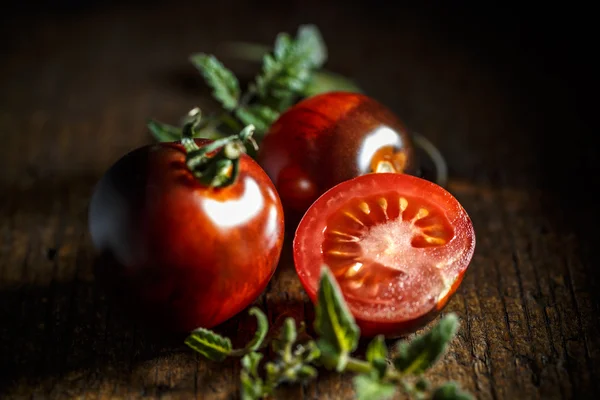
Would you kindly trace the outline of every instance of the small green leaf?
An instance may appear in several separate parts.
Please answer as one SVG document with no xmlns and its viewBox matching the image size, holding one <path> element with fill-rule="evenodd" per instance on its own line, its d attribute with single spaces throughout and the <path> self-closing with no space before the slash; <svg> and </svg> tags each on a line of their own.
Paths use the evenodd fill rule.
<svg viewBox="0 0 600 400">
<path fill-rule="evenodd" d="M 274 47 L 274 54 L 276 59 L 283 59 L 288 56 L 293 49 L 292 48 L 293 45 L 291 37 L 286 33 L 281 33 L 277 35 Z"/>
<path fill-rule="evenodd" d="M 294 355 L 301 358 L 305 363 L 309 363 L 319 358 L 321 353 L 316 343 L 312 340 L 303 345 L 299 345 L 295 351 Z"/>
<path fill-rule="evenodd" d="M 172 142 L 180 140 L 182 137 L 182 132 L 181 128 L 166 124 L 154 120 L 150 120 L 146 123 L 148 128 L 157 141 L 162 142 Z"/>
<path fill-rule="evenodd" d="M 366 352 L 366 358 L 369 363 L 374 367 L 377 372 L 379 377 L 383 377 L 384 376 L 388 366 L 386 359 L 388 354 L 388 352 L 384 337 L 383 335 L 378 335 L 369 343 Z"/>
<path fill-rule="evenodd" d="M 288 360 L 293 356 L 292 351 L 293 345 L 297 338 L 297 335 L 295 321 L 293 318 L 289 317 L 285 319 L 285 320 L 276 338 L 272 342 L 272 347 L 273 351 L 277 352 L 284 360 Z"/>
<path fill-rule="evenodd" d="M 314 25 L 304 25 L 299 28 L 296 38 L 292 40 L 288 34 L 282 32 L 277 36 L 273 52 L 264 56 L 262 70 L 251 87 L 255 90 L 263 104 L 268 104 L 280 113 L 289 107 L 302 94 L 310 80 L 314 70 L 320 68 L 326 59 L 327 53 L 324 43 L 318 30 Z"/>
<path fill-rule="evenodd" d="M 316 26 L 311 24 L 301 25 L 298 30 L 297 35 L 297 46 L 308 54 L 308 58 L 313 68 L 320 68 L 327 61 L 327 49 L 320 32 Z"/>
<path fill-rule="evenodd" d="M 258 368 L 261 361 L 263 357 L 262 353 L 255 352 L 251 352 L 242 357 L 241 362 L 242 367 L 252 376 L 256 378 L 259 377 Z"/>
<path fill-rule="evenodd" d="M 394 384 L 387 382 L 382 382 L 368 375 L 357 375 L 353 380 L 354 388 L 357 400 L 381 400 L 390 398 L 396 393 L 396 388 Z"/>
<path fill-rule="evenodd" d="M 435 390 L 432 396 L 431 400 L 471 400 L 475 398 L 467 393 L 459 389 L 458 385 L 454 382 L 447 382 Z"/>
<path fill-rule="evenodd" d="M 320 284 L 316 309 L 315 329 L 320 337 L 317 343 L 322 353 L 329 361 L 330 366 L 334 364 L 337 371 L 343 371 L 346 365 L 348 356 L 351 352 L 355 350 L 360 336 L 360 331 L 344 299 L 337 282 L 327 266 L 323 266 L 321 273 Z"/>
<path fill-rule="evenodd" d="M 286 342 L 291 343 L 295 342 L 297 338 L 297 333 L 296 328 L 295 321 L 293 318 L 289 317 L 287 318 L 286 318 L 283 325 L 282 334 L 281 340 Z"/>
<path fill-rule="evenodd" d="M 240 108 L 235 111 L 236 116 L 241 120 L 243 124 L 247 125 L 251 124 L 255 126 L 256 130 L 260 133 L 264 133 L 278 117 L 279 113 L 268 106 L 256 104 L 244 108 Z"/>
<path fill-rule="evenodd" d="M 299 379 L 303 382 L 306 382 L 310 380 L 315 378 L 318 374 L 317 370 L 313 367 L 309 365 L 302 365 L 298 370 L 297 375 Z"/>
<path fill-rule="evenodd" d="M 216 361 L 223 361 L 232 351 L 232 345 L 230 339 L 219 335 L 216 333 L 204 328 L 198 328 L 191 333 L 185 340 L 184 343 L 194 350 L 211 360 Z"/>
<path fill-rule="evenodd" d="M 268 332 L 269 326 L 267 317 L 258 307 L 253 307 L 249 310 L 249 314 L 255 316 L 257 323 L 257 328 L 254 336 L 252 340 L 245 346 L 244 350 L 245 352 L 258 350 L 262 345 L 265 339 Z"/>
<path fill-rule="evenodd" d="M 378 359 L 382 359 L 385 360 L 387 356 L 388 352 L 384 336 L 382 335 L 378 335 L 368 344 L 366 352 L 366 357 L 367 361 L 371 362 Z"/>
<path fill-rule="evenodd" d="M 311 24 L 306 24 L 299 27 L 297 32 L 296 39 L 300 47 L 308 47 L 310 50 L 310 57 L 308 57 L 309 62 L 316 68 L 320 68 L 327 61 L 327 48 L 320 32 L 316 26 Z M 270 53 L 271 49 L 269 46 L 256 43 L 242 42 L 228 42 L 223 45 L 226 54 L 231 57 L 249 61 L 257 61 L 264 60 L 265 54 Z M 276 53 L 281 53 L 283 49 L 287 50 L 287 45 L 290 39 L 290 35 L 283 33 L 284 37 L 277 47 L 277 39 L 275 47 Z"/>
<path fill-rule="evenodd" d="M 458 328 L 458 317 L 454 314 L 449 314 L 444 317 L 432 328 L 427 332 L 409 342 L 402 342 L 397 345 L 397 353 L 393 360 L 395 366 L 398 371 L 408 374 L 420 374 L 424 372 L 434 364 L 441 356 L 445 352 L 447 345 L 454 336 Z"/>
<path fill-rule="evenodd" d="M 267 382 L 276 382 L 278 381 L 278 377 L 281 370 L 281 369 L 278 364 L 270 361 L 265 364 L 265 369 L 267 378 Z"/>
<path fill-rule="evenodd" d="M 240 90 L 239 83 L 235 75 L 220 62 L 217 58 L 212 55 L 207 55 L 203 53 L 191 55 L 190 60 L 201 73 L 209 86 L 213 89 L 213 97 L 222 104 L 223 108 L 229 111 L 233 110 L 237 106 L 240 96 Z"/>
<path fill-rule="evenodd" d="M 242 400 L 260 400 L 263 396 L 263 383 L 261 379 L 254 379 L 249 375 L 247 371 L 242 370 L 240 374 L 241 385 L 240 388 L 240 396 Z"/>
</svg>

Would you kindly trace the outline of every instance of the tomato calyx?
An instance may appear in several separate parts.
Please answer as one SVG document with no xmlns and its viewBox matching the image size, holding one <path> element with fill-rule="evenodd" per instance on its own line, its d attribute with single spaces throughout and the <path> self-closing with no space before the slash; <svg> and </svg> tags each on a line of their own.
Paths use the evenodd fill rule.
<svg viewBox="0 0 600 400">
<path fill-rule="evenodd" d="M 186 151 L 186 164 L 194 176 L 202 183 L 212 187 L 225 187 L 234 183 L 239 175 L 239 158 L 246 153 L 246 144 L 250 144 L 255 150 L 259 148 L 253 137 L 255 126 L 251 124 L 244 127 L 239 133 L 215 140 L 202 147 L 198 146 L 193 138 L 197 136 L 197 131 L 201 124 L 201 113 L 199 108 L 194 108 L 188 114 L 188 121 L 183 125 L 181 143 Z"/>
</svg>

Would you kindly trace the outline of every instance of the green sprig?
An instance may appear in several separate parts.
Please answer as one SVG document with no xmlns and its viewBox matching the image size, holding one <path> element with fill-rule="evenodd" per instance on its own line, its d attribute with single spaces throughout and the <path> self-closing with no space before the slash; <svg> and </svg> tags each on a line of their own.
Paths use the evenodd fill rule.
<svg viewBox="0 0 600 400">
<path fill-rule="evenodd" d="M 197 53 L 190 56 L 190 62 L 197 68 L 212 91 L 212 97 L 220 103 L 223 111 L 205 118 L 206 122 L 195 131 L 196 138 L 207 138 L 214 139 L 236 133 L 244 126 L 252 124 L 256 131 L 255 137 L 259 141 L 279 115 L 302 98 L 332 90 L 361 91 L 358 87 L 346 78 L 321 69 L 327 60 L 327 49 L 320 32 L 316 26 L 308 24 L 299 27 L 295 38 L 284 32 L 277 36 L 273 48 L 252 44 L 239 44 L 235 56 L 262 62 L 260 71 L 244 91 L 241 90 L 238 78 L 220 61 L 213 54 Z M 151 133 L 158 142 L 172 142 L 180 139 L 182 134 L 181 128 L 149 119 L 147 125 Z"/>
<path fill-rule="evenodd" d="M 350 355 L 357 347 L 360 331 L 342 296 L 340 289 L 328 268 L 322 268 L 321 283 L 318 295 L 318 303 L 320 306 L 316 308 L 316 313 L 315 330 L 320 336 L 317 343 L 323 355 L 323 361 L 326 366 L 341 372 L 345 369 Z"/>
<path fill-rule="evenodd" d="M 448 342 L 455 335 L 458 328 L 458 318 L 453 314 L 449 314 L 443 319 L 432 329 L 427 334 L 417 337 L 410 342 L 403 342 L 398 344 L 397 353 L 393 360 L 394 365 L 397 370 L 403 373 L 410 374 L 421 374 L 431 367 L 441 356 L 445 352 Z"/>
<path fill-rule="evenodd" d="M 235 75 L 220 62 L 215 56 L 202 53 L 191 55 L 190 60 L 195 67 L 201 72 L 207 83 L 213 90 L 213 95 L 215 99 L 219 101 L 224 109 L 230 111 L 234 110 L 237 106 L 240 99 L 240 88 L 238 80 Z"/>
<path fill-rule="evenodd" d="M 243 400 L 258 400 L 273 396 L 278 386 L 284 383 L 306 383 L 317 376 L 319 367 L 342 372 L 355 372 L 353 384 L 357 399 L 381 400 L 391 398 L 398 389 L 415 399 L 452 400 L 469 400 L 473 397 L 461 390 L 455 382 L 449 382 L 433 388 L 423 375 L 442 355 L 458 330 L 458 320 L 455 314 L 448 314 L 430 329 L 409 342 L 399 341 L 390 355 L 383 336 L 374 337 L 366 348 L 366 361 L 355 357 L 351 354 L 357 347 L 360 331 L 344 300 L 336 280 L 327 267 L 322 267 L 316 310 L 315 330 L 319 336 L 316 340 L 299 341 L 295 321 L 291 318 L 286 319 L 278 335 L 270 344 L 275 355 L 274 359 L 265 361 L 264 355 L 258 351 L 263 347 L 268 329 L 267 317 L 256 306 L 249 311 L 257 318 L 258 328 L 254 339 L 242 349 L 233 350 L 229 339 L 202 328 L 195 330 L 184 343 L 210 360 L 221 361 L 228 356 L 241 356 L 240 393 Z"/>
<path fill-rule="evenodd" d="M 273 52 L 263 55 L 262 73 L 257 76 L 254 83 L 249 87 L 249 91 L 256 94 L 261 101 L 272 106 L 275 111 L 281 112 L 293 104 L 299 95 L 300 97 L 311 80 L 313 71 L 321 67 L 327 59 L 327 51 L 319 31 L 314 25 L 302 25 L 298 30 L 296 39 L 292 39 L 287 33 L 280 33 L 276 39 Z"/>
</svg>

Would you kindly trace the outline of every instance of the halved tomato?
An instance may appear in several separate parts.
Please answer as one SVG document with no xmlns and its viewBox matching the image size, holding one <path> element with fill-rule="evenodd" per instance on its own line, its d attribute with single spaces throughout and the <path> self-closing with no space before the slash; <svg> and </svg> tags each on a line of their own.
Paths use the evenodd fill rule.
<svg viewBox="0 0 600 400">
<path fill-rule="evenodd" d="M 296 231 L 293 245 L 295 266 L 300 279 L 311 300 L 316 301 L 321 266 L 327 266 L 335 276 L 344 297 L 364 336 L 383 334 L 391 338 L 414 332 L 435 317 L 447 303 L 460 284 L 474 252 L 475 235 L 471 219 L 456 198 L 443 188 L 429 181 L 406 174 L 384 173 L 372 173 L 354 178 L 337 185 L 320 196 L 303 217 Z"/>
</svg>

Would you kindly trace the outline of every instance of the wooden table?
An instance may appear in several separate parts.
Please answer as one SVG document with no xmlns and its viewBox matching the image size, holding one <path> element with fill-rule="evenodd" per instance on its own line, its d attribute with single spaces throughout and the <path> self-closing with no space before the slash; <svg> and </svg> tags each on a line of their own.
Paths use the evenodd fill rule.
<svg viewBox="0 0 600 400">
<path fill-rule="evenodd" d="M 584 114 L 591 109 L 582 96 L 592 69 L 590 64 L 576 64 L 586 54 L 575 52 L 587 44 L 581 30 L 559 29 L 550 22 L 527 29 L 532 13 L 507 11 L 470 18 L 461 10 L 402 6 L 386 10 L 380 1 L 342 5 L 295 1 L 234 4 L 221 0 L 210 6 L 152 2 L 141 7 L 92 4 L 88 7 L 4 15 L 0 80 L 0 389 L 0 398 L 182 398 L 230 399 L 238 395 L 239 363 L 235 358 L 220 364 L 204 361 L 175 338 L 154 337 L 118 314 L 95 283 L 91 268 L 93 255 L 87 231 L 87 204 L 94 184 L 109 165 L 134 147 L 153 141 L 144 127 L 147 116 L 174 123 L 193 106 L 215 107 L 205 86 L 186 58 L 196 50 L 219 54 L 221 41 L 242 40 L 271 43 L 278 31 L 294 32 L 299 23 L 315 22 L 321 29 L 330 49 L 329 68 L 354 78 L 368 93 L 390 106 L 412 127 L 436 143 L 448 159 L 451 189 L 471 215 L 477 234 L 477 249 L 465 280 L 447 308 L 461 317 L 461 328 L 446 357 L 427 376 L 434 381 L 453 379 L 480 399 L 591 398 L 598 396 L 600 354 L 599 283 L 593 248 L 597 245 L 597 209 L 590 184 L 598 182 L 598 152 L 587 138 L 593 127 Z M 274 321 L 282 314 L 303 318 L 308 300 L 295 276 L 287 244 L 279 268 L 266 293 L 257 302 Z M 308 386 L 283 389 L 281 398 L 352 398 L 351 376 L 324 373 Z M 240 332 L 235 341 L 252 336 L 244 312 L 219 328 L 222 332 Z M 232 68 L 250 77 L 255 66 L 223 59 Z M 550 10 L 554 18 L 575 23 L 569 15 Z"/>
</svg>

